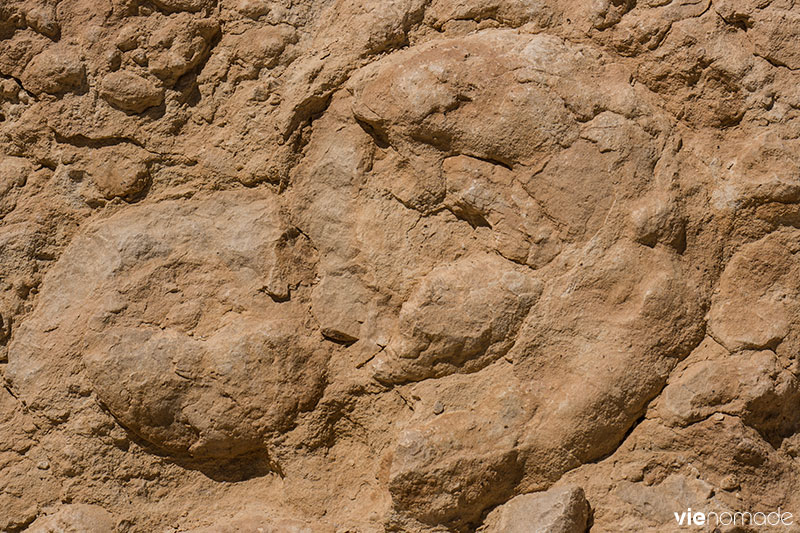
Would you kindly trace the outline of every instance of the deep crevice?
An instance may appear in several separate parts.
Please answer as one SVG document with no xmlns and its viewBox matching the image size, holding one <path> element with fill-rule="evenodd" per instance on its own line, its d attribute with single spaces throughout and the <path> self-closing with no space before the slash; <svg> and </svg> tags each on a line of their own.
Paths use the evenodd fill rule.
<svg viewBox="0 0 800 533">
<path fill-rule="evenodd" d="M 115 146 L 122 144 L 131 144 L 143 148 L 142 143 L 130 137 L 104 137 L 94 139 L 81 134 L 70 136 L 66 136 L 54 131 L 54 135 L 56 142 L 82 148 L 97 148 Z"/>
</svg>

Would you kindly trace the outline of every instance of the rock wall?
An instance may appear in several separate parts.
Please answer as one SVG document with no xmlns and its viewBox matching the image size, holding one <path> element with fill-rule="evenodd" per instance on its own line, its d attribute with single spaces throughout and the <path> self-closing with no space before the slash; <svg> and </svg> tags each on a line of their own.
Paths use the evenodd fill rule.
<svg viewBox="0 0 800 533">
<path fill-rule="evenodd" d="M 0 4 L 0 379 L 0 532 L 163 532 L 599 532 L 676 531 L 675 512 L 782 510 L 800 515 L 800 95 L 800 6 L 790 0 L 3 0 Z"/>
</svg>

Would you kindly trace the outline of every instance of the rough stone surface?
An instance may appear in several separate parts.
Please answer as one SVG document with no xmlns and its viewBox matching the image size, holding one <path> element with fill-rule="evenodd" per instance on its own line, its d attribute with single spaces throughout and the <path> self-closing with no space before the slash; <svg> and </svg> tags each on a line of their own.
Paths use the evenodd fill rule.
<svg viewBox="0 0 800 533">
<path fill-rule="evenodd" d="M 25 89 L 36 95 L 40 95 L 44 93 L 56 94 L 79 89 L 84 82 L 84 67 L 80 58 L 79 47 L 52 47 L 47 49 L 33 58 L 22 73 L 21 80 Z"/>
<path fill-rule="evenodd" d="M 120 109 L 136 113 L 140 113 L 151 107 L 160 105 L 164 98 L 164 93 L 152 82 L 132 73 L 123 71 L 108 74 L 101 83 L 100 96 L 114 106 Z"/>
<path fill-rule="evenodd" d="M 563 488 L 554 488 L 544 492 L 521 495 L 514 498 L 490 513 L 479 531 L 489 533 L 582 533 L 586 531 L 589 514 L 589 505 L 582 490 L 578 487 L 567 487 Z"/>
<path fill-rule="evenodd" d="M 205 532 L 215 531 L 456 533 L 506 531 L 673 532 L 675 511 L 785 510 L 800 516 L 800 133 L 800 8 L 789 0 L 323 0 L 0 0 L 0 381 L 0 531 Z"/>
<path fill-rule="evenodd" d="M 101 533 L 113 530 L 115 524 L 111 514 L 101 507 L 94 505 L 75 504 L 64 506 L 51 515 L 42 516 L 33 522 L 25 531 L 33 533 Z"/>
<path fill-rule="evenodd" d="M 436 268 L 423 279 L 400 310 L 397 329 L 387 347 L 387 368 L 378 367 L 378 378 L 386 380 L 419 380 L 441 376 L 458 371 L 474 371 L 486 366 L 506 353 L 511 348 L 523 319 L 541 292 L 541 284 L 500 257 L 488 255 L 460 259 L 448 265 Z"/>
</svg>

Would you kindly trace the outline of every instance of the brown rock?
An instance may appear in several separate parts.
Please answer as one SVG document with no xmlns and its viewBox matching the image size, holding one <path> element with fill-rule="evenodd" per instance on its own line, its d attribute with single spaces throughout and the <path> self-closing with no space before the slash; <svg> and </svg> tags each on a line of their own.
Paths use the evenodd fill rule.
<svg viewBox="0 0 800 533">
<path fill-rule="evenodd" d="M 148 47 L 151 51 L 151 58 L 148 62 L 148 70 L 155 76 L 160 79 L 165 87 L 172 87 L 179 78 L 207 59 L 212 40 L 219 34 L 219 23 L 213 19 L 197 19 L 179 15 L 171 18 L 162 26 L 151 33 L 148 40 Z"/>
<path fill-rule="evenodd" d="M 44 93 L 53 94 L 59 94 L 80 89 L 85 81 L 85 69 L 77 47 L 54 45 L 34 57 L 24 70 L 21 80 L 25 89 L 36 95 Z"/>
<path fill-rule="evenodd" d="M 211 7 L 213 5 L 213 1 L 209 0 L 155 0 L 153 3 L 159 8 L 167 12 L 178 12 L 182 11 L 195 12 Z"/>
<path fill-rule="evenodd" d="M 440 377 L 457 371 L 470 372 L 480 369 L 505 354 L 510 348 L 523 319 L 541 292 L 541 284 L 524 273 L 514 268 L 512 264 L 498 257 L 486 255 L 465 258 L 435 269 L 424 278 L 400 312 L 398 328 L 387 347 L 386 353 L 389 358 L 385 363 L 389 368 L 379 370 L 378 379 L 394 381 L 419 380 L 431 377 Z"/>
<path fill-rule="evenodd" d="M 511 374 L 510 364 L 487 368 L 483 373 L 479 388 L 475 388 L 476 383 L 461 374 L 444 378 L 438 388 L 437 394 L 448 399 L 449 410 L 437 416 L 432 409 L 415 415 L 411 423 L 400 432 L 392 457 L 389 483 L 394 509 L 403 516 L 409 516 L 429 527 L 444 523 L 457 529 L 478 522 L 483 510 L 508 500 L 523 474 L 517 445 L 531 414 L 531 406 L 524 390 Z M 415 391 L 424 399 L 431 394 L 431 387 L 423 383 Z"/>
<path fill-rule="evenodd" d="M 538 493 L 526 494 L 513 498 L 490 513 L 479 531 L 489 533 L 522 533 L 526 532 L 547 533 L 582 533 L 586 531 L 589 514 L 589 506 L 581 487 L 565 487 Z"/>
<path fill-rule="evenodd" d="M 18 190 L 25 185 L 29 175 L 33 173 L 33 168 L 29 161 L 23 158 L 10 157 L 0 160 L 0 217 L 5 216 L 15 208 Z"/>
<path fill-rule="evenodd" d="M 105 533 L 114 529 L 115 523 L 112 515 L 100 506 L 81 504 L 74 504 L 61 507 L 55 513 L 41 517 L 34 521 L 26 530 L 32 533 Z"/>
<path fill-rule="evenodd" d="M 710 334 L 730 351 L 770 348 L 774 349 L 786 340 L 793 346 L 798 345 L 791 327 L 797 312 L 794 295 L 800 290 L 796 282 L 797 276 L 793 273 L 798 267 L 796 257 L 796 234 L 792 232 L 778 232 L 743 247 L 729 262 L 720 280 L 718 293 L 715 297 L 709 315 Z"/>
<path fill-rule="evenodd" d="M 791 407 L 800 393 L 800 385 L 793 374 L 780 367 L 779 360 L 772 351 L 746 351 L 731 355 L 719 345 L 709 339 L 699 346 L 675 372 L 662 394 L 657 412 L 662 419 L 672 424 L 687 425 L 707 418 L 717 413 L 739 416 L 773 442 L 792 434 L 798 422 L 798 413 Z"/>
<path fill-rule="evenodd" d="M 100 89 L 100 96 L 114 106 L 124 111 L 140 113 L 151 107 L 161 105 L 164 99 L 164 91 L 150 81 L 130 72 L 124 71 L 109 73 L 103 80 Z"/>
<path fill-rule="evenodd" d="M 783 66 L 793 69 L 800 67 L 800 57 L 788 44 L 798 37 L 797 26 L 798 16 L 794 11 L 779 9 L 757 10 L 753 15 L 752 19 L 748 19 L 742 24 L 754 26 L 758 31 L 754 33 L 754 44 L 757 54 L 774 64 Z"/>
<path fill-rule="evenodd" d="M 800 171 L 798 9 L 790 0 L 325 0 L 1 0 L 0 5 L 0 380 L 0 530 L 159 531 L 304 531 L 433 533 L 508 530 L 675 531 L 675 511 L 800 510 L 800 383 L 800 271 Z"/>
<path fill-rule="evenodd" d="M 79 350 L 97 396 L 122 424 L 149 442 L 172 453 L 227 457 L 262 448 L 264 440 L 285 430 L 299 412 L 314 405 L 324 381 L 324 350 L 308 337 L 299 334 L 304 324 L 300 316 L 263 295 L 264 278 L 255 270 L 279 261 L 279 244 L 285 229 L 268 199 L 253 200 L 227 213 L 236 223 L 218 225 L 213 216 L 221 214 L 242 196 L 227 194 L 214 201 L 162 204 L 144 209 L 150 213 L 140 217 L 123 214 L 90 230 L 67 252 L 62 265 L 45 284 L 60 284 L 57 278 L 80 276 L 88 284 L 72 286 L 68 296 L 62 293 L 41 307 L 49 309 L 38 326 L 33 320 L 18 334 L 7 376 L 18 387 L 41 397 L 30 405 L 50 417 L 46 396 L 67 391 L 40 387 L 39 381 L 49 379 L 31 349 L 44 343 L 67 354 Z M 70 329 L 69 341 L 52 334 L 58 323 Z M 214 274 L 194 268 L 209 261 L 217 265 Z M 227 319 L 216 320 L 222 311 Z"/>
<path fill-rule="evenodd" d="M 152 156 L 145 151 L 131 146 L 116 146 L 99 148 L 91 153 L 91 159 L 87 162 L 86 171 L 103 197 L 109 199 L 120 197 L 130 200 L 143 192 L 150 184 L 151 178 L 148 166 Z"/>
<path fill-rule="evenodd" d="M 184 533 L 240 533 L 244 532 L 265 533 L 335 533 L 335 527 L 322 523 L 311 523 L 298 520 L 272 518 L 255 513 L 244 512 L 233 518 L 211 526 L 188 530 Z"/>
</svg>

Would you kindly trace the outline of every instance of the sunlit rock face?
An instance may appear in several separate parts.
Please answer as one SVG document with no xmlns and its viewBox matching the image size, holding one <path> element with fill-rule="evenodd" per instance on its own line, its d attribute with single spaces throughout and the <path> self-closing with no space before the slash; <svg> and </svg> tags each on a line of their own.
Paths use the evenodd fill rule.
<svg viewBox="0 0 800 533">
<path fill-rule="evenodd" d="M 798 383 L 800 177 L 796 21 L 800 14 L 791 2 L 418 0 L 285 2 L 266 0 L 11 0 L 0 6 L 0 375 L 0 531 L 154 531 L 451 532 L 566 531 L 674 531 L 675 511 L 795 510 L 798 505 Z"/>
</svg>

